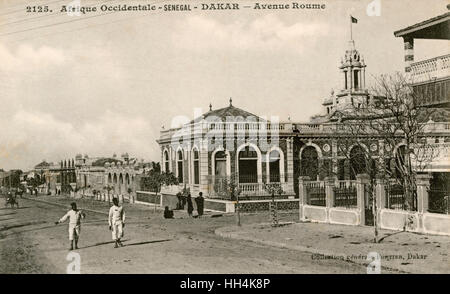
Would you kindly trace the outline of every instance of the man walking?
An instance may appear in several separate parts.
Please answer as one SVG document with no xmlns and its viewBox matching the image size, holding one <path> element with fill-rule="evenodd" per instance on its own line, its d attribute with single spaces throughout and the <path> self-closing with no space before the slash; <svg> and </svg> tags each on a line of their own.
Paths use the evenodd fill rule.
<svg viewBox="0 0 450 294">
<path fill-rule="evenodd" d="M 81 228 L 81 219 L 85 217 L 85 213 L 80 210 L 77 209 L 77 206 L 75 202 L 71 202 L 71 210 L 66 213 L 59 221 L 55 222 L 56 225 L 60 223 L 65 222 L 68 218 L 69 220 L 69 236 L 70 246 L 69 250 L 78 249 L 78 242 L 80 234 Z"/>
<path fill-rule="evenodd" d="M 122 206 L 119 206 L 119 202 L 118 198 L 113 198 L 113 206 L 110 208 L 109 213 L 108 222 L 109 220 L 109 228 L 112 232 L 112 238 L 115 242 L 114 248 L 118 248 L 119 246 L 123 246 L 120 239 L 123 237 L 124 233 L 123 228 L 124 230 L 125 224 L 125 213 Z"/>
</svg>

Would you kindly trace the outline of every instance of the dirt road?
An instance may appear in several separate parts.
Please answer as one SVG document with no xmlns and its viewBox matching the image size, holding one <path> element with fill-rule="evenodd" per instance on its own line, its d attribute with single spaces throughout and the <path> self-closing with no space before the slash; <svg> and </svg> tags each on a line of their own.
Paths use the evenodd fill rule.
<svg viewBox="0 0 450 294">
<path fill-rule="evenodd" d="M 75 251 L 81 255 L 81 273 L 171 273 L 182 274 L 207 273 L 366 273 L 366 267 L 337 260 L 312 260 L 311 254 L 292 250 L 276 248 L 244 241 L 225 239 L 214 234 L 214 229 L 235 223 L 235 216 L 205 217 L 200 219 L 188 218 L 185 212 L 175 211 L 175 219 L 167 220 L 162 218 L 162 212 L 146 206 L 126 204 L 127 221 L 124 242 L 125 247 L 114 249 L 107 221 L 108 203 L 94 202 L 90 200 L 77 200 L 79 209 L 94 208 L 99 212 L 87 211 L 87 217 L 82 225 L 80 243 L 80 249 Z M 67 260 L 68 248 L 67 224 L 54 224 L 69 208 L 26 199 L 19 199 L 22 206 L 18 209 L 4 208 L 4 198 L 0 202 L 0 273 L 66 273 L 66 269 L 70 261 Z M 242 216 L 242 223 L 252 223 L 269 221 L 269 214 L 247 214 Z M 281 214 L 284 221 L 293 220 L 297 217 L 295 213 Z M 62 199 L 59 203 L 68 203 L 71 199 Z"/>
</svg>

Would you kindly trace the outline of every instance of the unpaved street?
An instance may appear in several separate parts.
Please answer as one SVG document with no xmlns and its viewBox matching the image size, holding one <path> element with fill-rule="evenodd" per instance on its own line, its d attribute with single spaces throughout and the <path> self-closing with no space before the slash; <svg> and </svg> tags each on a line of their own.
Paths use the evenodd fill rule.
<svg viewBox="0 0 450 294">
<path fill-rule="evenodd" d="M 181 274 L 202 273 L 366 273 L 366 267 L 337 260 L 312 260 L 310 253 L 272 247 L 244 241 L 225 239 L 214 234 L 214 229 L 235 223 L 235 215 L 227 215 L 216 217 L 208 216 L 200 219 L 188 218 L 185 212 L 175 211 L 176 219 L 166 220 L 162 217 L 162 212 L 146 206 L 125 204 L 127 219 L 123 248 L 114 249 L 107 221 L 108 203 L 95 202 L 91 200 L 77 200 L 79 209 L 92 208 L 99 212 L 87 211 L 87 217 L 82 225 L 79 252 L 81 259 L 81 273 L 177 273 Z M 68 248 L 67 223 L 58 225 L 54 224 L 69 208 L 26 199 L 19 199 L 21 207 L 17 209 L 5 208 L 3 197 L 0 201 L 0 273 L 66 273 Z M 266 212 L 261 214 L 247 214 L 242 216 L 242 223 L 268 222 L 269 217 Z M 295 220 L 296 214 L 282 213 L 282 221 Z M 59 203 L 68 203 L 72 200 L 59 198 Z"/>
</svg>

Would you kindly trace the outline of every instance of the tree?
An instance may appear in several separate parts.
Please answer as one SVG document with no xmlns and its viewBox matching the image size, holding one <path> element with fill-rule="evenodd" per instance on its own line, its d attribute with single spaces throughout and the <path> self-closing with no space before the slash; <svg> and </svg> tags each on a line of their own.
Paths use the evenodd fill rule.
<svg viewBox="0 0 450 294">
<path fill-rule="evenodd" d="M 272 217 L 272 226 L 276 227 L 277 225 L 278 227 L 278 217 L 277 208 L 275 200 L 275 193 L 279 196 L 281 196 L 284 192 L 281 185 L 279 184 L 266 184 L 265 183 L 264 188 L 272 197 L 272 201 L 269 207 Z"/>
<path fill-rule="evenodd" d="M 226 188 L 226 192 L 229 199 L 233 201 L 236 201 L 235 205 L 237 218 L 237 226 L 241 226 L 240 210 L 239 195 L 241 194 L 241 190 L 239 187 L 239 185 L 236 180 L 238 175 L 234 174 L 229 177 L 230 178 L 224 179 Z"/>
<path fill-rule="evenodd" d="M 426 141 L 426 126 L 434 111 L 433 109 L 423 107 L 421 102 L 427 93 L 419 93 L 413 89 L 410 83 L 402 74 L 398 73 L 394 75 L 383 75 L 375 79 L 375 84 L 372 90 L 373 95 L 369 101 L 352 105 L 335 113 L 341 120 L 338 143 L 338 149 L 349 163 L 352 175 L 363 173 L 367 174 L 369 178 L 368 193 L 372 203 L 372 209 L 374 217 L 375 237 L 375 243 L 378 236 L 376 215 L 377 207 L 375 193 L 376 179 L 381 179 L 387 182 L 394 181 L 403 191 L 405 209 L 409 211 L 414 210 L 417 193 L 416 177 L 418 172 L 422 171 L 432 160 L 437 154 L 437 150 Z"/>
<path fill-rule="evenodd" d="M 107 185 L 103 187 L 107 192 L 108 201 L 109 205 L 111 203 L 110 196 L 110 191 L 114 189 L 114 187 L 113 186 L 108 184 L 109 185 Z"/>
<path fill-rule="evenodd" d="M 178 184 L 178 180 L 175 175 L 171 172 L 167 172 L 167 171 L 162 173 L 157 169 L 152 169 L 146 174 L 142 177 L 141 184 L 141 189 L 145 191 L 150 191 L 158 193 L 161 191 L 161 187 L 164 185 L 168 186 L 171 185 L 176 185 Z"/>
</svg>

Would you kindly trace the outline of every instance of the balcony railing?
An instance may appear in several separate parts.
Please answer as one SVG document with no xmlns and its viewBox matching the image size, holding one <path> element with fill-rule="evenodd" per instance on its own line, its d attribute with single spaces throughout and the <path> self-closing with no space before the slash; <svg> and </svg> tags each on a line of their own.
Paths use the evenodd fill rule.
<svg viewBox="0 0 450 294">
<path fill-rule="evenodd" d="M 416 62 L 411 64 L 411 71 L 414 84 L 415 83 L 424 82 L 433 79 L 438 78 L 442 78 L 450 76 L 450 54 Z"/>
<path fill-rule="evenodd" d="M 355 132 L 356 129 L 348 124 L 330 123 L 317 124 L 311 123 L 280 123 L 275 130 L 281 134 L 287 134 L 291 133 L 295 130 L 296 133 L 303 134 L 330 134 L 340 132 L 340 133 L 351 132 Z M 190 138 L 190 136 L 197 138 L 196 133 L 194 132 L 190 134 L 188 128 L 184 134 L 179 127 L 178 129 L 173 129 L 161 131 L 160 138 L 162 140 L 172 139 L 172 137 L 176 139 Z M 450 122 L 427 122 L 424 131 L 428 133 L 450 133 Z M 211 131 L 214 132 L 225 131 L 221 134 L 226 134 L 225 130 L 222 128 L 221 123 L 216 123 L 215 129 L 211 130 L 207 128 L 203 129 L 203 133 L 198 133 L 198 138 L 202 137 L 205 138 L 207 133 Z M 276 133 L 272 125 L 272 131 L 268 130 L 266 133 L 262 133 L 255 128 L 251 130 L 247 130 L 248 133 L 254 132 L 258 136 L 274 136 Z M 368 127 L 364 130 L 358 123 L 358 130 L 363 131 L 370 132 L 372 128 Z M 233 133 L 239 137 L 240 133 L 241 132 L 237 131 Z"/>
</svg>

